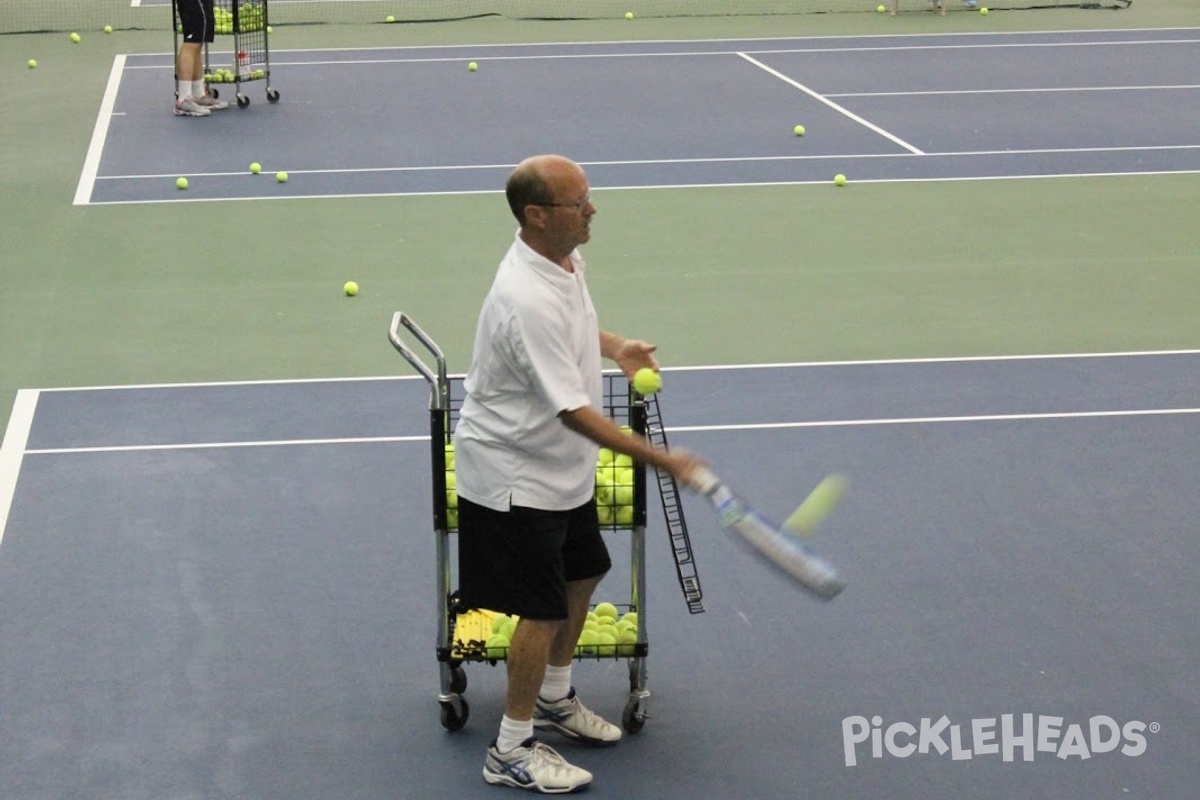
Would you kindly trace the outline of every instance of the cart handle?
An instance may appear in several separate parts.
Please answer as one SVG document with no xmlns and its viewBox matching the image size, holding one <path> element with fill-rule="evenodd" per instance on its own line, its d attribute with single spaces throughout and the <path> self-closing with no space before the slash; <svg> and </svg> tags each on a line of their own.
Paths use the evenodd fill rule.
<svg viewBox="0 0 1200 800">
<path fill-rule="evenodd" d="M 437 344 L 405 313 L 398 311 L 393 315 L 389 332 L 389 340 L 394 347 L 425 379 L 431 386 L 430 410 L 446 410 L 448 406 L 448 386 L 446 366 L 446 359 Z M 411 349 L 405 344 L 401 337 L 400 327 L 407 329 L 434 357 L 437 368 L 437 374 Z"/>
</svg>

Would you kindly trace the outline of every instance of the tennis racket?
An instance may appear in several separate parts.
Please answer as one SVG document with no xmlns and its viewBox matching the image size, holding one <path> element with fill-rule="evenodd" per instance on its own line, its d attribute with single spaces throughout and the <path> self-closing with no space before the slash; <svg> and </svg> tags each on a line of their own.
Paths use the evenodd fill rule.
<svg viewBox="0 0 1200 800">
<path fill-rule="evenodd" d="M 845 583 L 834 565 L 765 517 L 727 486 L 724 482 L 708 469 L 699 467 L 690 477 L 689 484 L 691 488 L 706 498 L 715 509 L 721 527 L 747 544 L 763 560 L 780 571 L 792 581 L 826 599 L 833 598 L 845 588 Z"/>
</svg>

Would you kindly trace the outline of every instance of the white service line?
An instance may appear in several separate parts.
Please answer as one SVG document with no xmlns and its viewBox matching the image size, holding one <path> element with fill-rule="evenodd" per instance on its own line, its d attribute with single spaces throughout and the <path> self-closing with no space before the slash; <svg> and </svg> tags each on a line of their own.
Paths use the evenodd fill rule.
<svg viewBox="0 0 1200 800">
<path fill-rule="evenodd" d="M 23 389 L 18 390 L 0 450 L 0 544 L 2 542 L 20 471 L 39 396 L 38 390 Z"/>
<path fill-rule="evenodd" d="M 799 428 L 858 427 L 885 425 L 908 425 L 942 423 L 973 423 L 982 422 L 1127 417 L 1177 415 L 1200 414 L 1200 408 L 1177 408 L 1173 409 L 1152 409 L 1080 412 L 1065 412 L 927 417 L 810 421 L 777 423 L 757 423 L 667 427 L 666 432 L 696 432 L 762 430 Z"/>
<path fill-rule="evenodd" d="M 841 106 L 791 78 L 766 65 L 743 52 L 738 52 L 738 56 L 772 75 L 797 88 L 838 112 L 897 144 L 915 155 L 925 155 L 922 151 L 891 133 L 858 116 Z"/>
<path fill-rule="evenodd" d="M 93 132 L 92 138 L 84 163 L 74 199 L 74 205 L 87 205 L 90 201 L 114 108 L 122 74 L 125 68 L 125 54 L 118 54 L 115 58 Z"/>
</svg>

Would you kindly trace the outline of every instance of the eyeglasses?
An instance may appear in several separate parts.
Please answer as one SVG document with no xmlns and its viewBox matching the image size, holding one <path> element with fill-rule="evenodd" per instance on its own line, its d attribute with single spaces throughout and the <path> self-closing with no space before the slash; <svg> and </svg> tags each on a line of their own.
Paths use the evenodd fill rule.
<svg viewBox="0 0 1200 800">
<path fill-rule="evenodd" d="M 532 203 L 535 205 L 546 207 L 554 207 L 571 208 L 577 211 L 582 211 L 591 201 L 590 192 L 585 194 L 577 200 L 569 203 L 558 203 L 552 202 Z"/>
</svg>

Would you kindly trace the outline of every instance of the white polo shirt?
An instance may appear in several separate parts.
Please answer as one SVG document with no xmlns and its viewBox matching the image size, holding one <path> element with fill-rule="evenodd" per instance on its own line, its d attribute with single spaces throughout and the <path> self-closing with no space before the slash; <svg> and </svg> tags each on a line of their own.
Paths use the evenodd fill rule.
<svg viewBox="0 0 1200 800">
<path fill-rule="evenodd" d="M 575 272 L 569 273 L 531 249 L 518 235 L 501 263 L 479 317 L 471 366 L 465 381 L 466 394 L 454 435 L 457 489 L 459 496 L 494 510 L 505 511 L 514 505 L 550 510 L 567 510 L 585 504 L 593 495 L 598 445 L 566 427 L 559 417 L 560 412 L 602 404 L 601 361 L 598 320 L 585 281 L 583 260 L 577 250 L 570 255 Z"/>
</svg>

